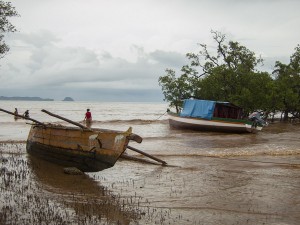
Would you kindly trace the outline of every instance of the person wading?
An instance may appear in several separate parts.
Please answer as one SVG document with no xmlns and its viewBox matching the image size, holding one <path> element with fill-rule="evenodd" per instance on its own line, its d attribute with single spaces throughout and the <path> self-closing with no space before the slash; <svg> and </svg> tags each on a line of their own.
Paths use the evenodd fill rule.
<svg viewBox="0 0 300 225">
<path fill-rule="evenodd" d="M 29 118 L 29 110 L 26 110 L 23 115 L 24 117 Z"/>
<path fill-rule="evenodd" d="M 88 110 L 87 108 L 87 113 L 86 111 L 84 120 L 86 123 L 87 127 L 91 127 L 92 119 L 92 115 L 89 108 Z"/>
<path fill-rule="evenodd" d="M 18 114 L 19 116 L 18 111 L 16 107 L 14 113 L 14 118 L 15 120 L 19 119 Z"/>
</svg>

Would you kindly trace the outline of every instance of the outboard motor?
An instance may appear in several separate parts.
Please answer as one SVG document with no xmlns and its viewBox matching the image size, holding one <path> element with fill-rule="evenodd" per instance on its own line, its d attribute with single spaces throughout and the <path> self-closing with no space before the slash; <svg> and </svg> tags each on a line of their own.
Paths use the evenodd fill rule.
<svg viewBox="0 0 300 225">
<path fill-rule="evenodd" d="M 255 126 L 255 128 L 258 124 L 262 126 L 267 126 L 268 124 L 267 122 L 262 119 L 260 113 L 258 112 L 254 112 L 248 117 L 250 121 L 253 121 L 253 126 Z"/>
</svg>

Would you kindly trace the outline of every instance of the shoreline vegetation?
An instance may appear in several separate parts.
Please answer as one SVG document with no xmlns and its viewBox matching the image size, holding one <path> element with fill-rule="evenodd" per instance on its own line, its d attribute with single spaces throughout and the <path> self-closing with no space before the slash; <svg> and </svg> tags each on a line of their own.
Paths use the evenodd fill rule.
<svg viewBox="0 0 300 225">
<path fill-rule="evenodd" d="M 169 68 L 165 70 L 165 74 L 159 77 L 158 81 L 167 102 L 179 112 L 185 99 L 191 98 L 225 102 L 229 102 L 244 109 L 244 114 L 247 118 L 251 113 L 256 111 L 262 113 L 266 119 L 269 115 L 274 115 L 278 113 L 282 113 L 284 121 L 288 121 L 290 117 L 300 119 L 300 91 L 299 93 L 300 81 L 299 77 L 300 69 L 300 47 L 299 43 L 295 48 L 295 52 L 290 56 L 290 62 L 286 64 L 279 61 L 275 61 L 274 70 L 270 72 L 259 70 L 265 60 L 252 51 L 238 42 L 230 40 L 226 41 L 226 35 L 220 32 L 211 30 L 212 36 L 215 46 L 214 48 L 206 44 L 199 44 L 199 50 L 196 52 L 191 52 L 186 54 L 188 62 L 187 65 L 183 65 L 180 72 Z"/>
</svg>

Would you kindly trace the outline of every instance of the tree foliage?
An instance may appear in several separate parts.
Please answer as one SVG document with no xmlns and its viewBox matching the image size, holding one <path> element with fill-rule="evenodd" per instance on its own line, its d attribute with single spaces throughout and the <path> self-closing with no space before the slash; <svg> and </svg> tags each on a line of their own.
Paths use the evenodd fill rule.
<svg viewBox="0 0 300 225">
<path fill-rule="evenodd" d="M 166 75 L 159 78 L 159 83 L 162 87 L 162 90 L 165 97 L 165 101 L 166 101 L 170 102 L 170 107 L 175 107 L 177 112 L 179 112 L 180 108 L 179 106 L 182 104 L 182 100 L 191 96 L 191 91 L 190 89 L 192 85 L 191 85 L 189 80 L 187 76 L 185 75 L 179 76 L 181 77 L 176 78 L 175 73 L 175 71 L 170 69 L 166 69 Z"/>
<path fill-rule="evenodd" d="M 10 2 L 5 2 L 0 0 L 0 58 L 3 58 L 5 54 L 9 51 L 9 47 L 8 46 L 4 41 L 4 34 L 8 32 L 15 32 L 16 30 L 15 26 L 12 24 L 11 23 L 9 20 L 10 17 L 18 16 L 18 14 L 14 7 L 12 6 Z"/>
<path fill-rule="evenodd" d="M 181 103 L 184 98 L 191 97 L 202 99 L 225 101 L 229 101 L 242 107 L 248 112 L 254 109 L 262 108 L 266 90 L 262 87 L 272 80 L 270 75 L 266 73 L 260 73 L 255 70 L 256 66 L 263 61 L 260 57 L 256 57 L 254 52 L 251 51 L 237 42 L 232 41 L 226 42 L 226 36 L 216 31 L 212 31 L 213 39 L 216 44 L 216 51 L 211 53 L 206 44 L 199 44 L 201 50 L 197 53 L 186 53 L 189 60 L 189 64 L 182 67 L 181 71 L 182 75 L 176 78 L 173 70 L 172 81 L 168 80 L 168 84 L 166 83 L 168 74 L 159 78 L 159 82 L 162 87 L 166 100 L 170 102 L 170 106 L 175 106 L 179 108 Z M 186 84 L 182 86 L 177 84 L 177 92 L 185 95 L 177 95 L 176 101 L 165 94 L 173 96 L 172 92 L 168 92 L 166 88 L 170 83 L 174 85 L 174 81 L 180 80 Z"/>
<path fill-rule="evenodd" d="M 229 41 L 228 44 L 225 43 L 226 39 L 225 35 L 219 32 L 215 31 L 211 31 L 213 39 L 216 43 L 216 53 L 214 54 L 210 53 L 208 49 L 206 44 L 199 44 L 201 48 L 198 54 L 192 53 L 187 53 L 187 56 L 190 61 L 190 67 L 200 67 L 203 72 L 200 76 L 205 75 L 211 75 L 214 69 L 221 66 L 224 69 L 229 70 L 235 72 L 246 72 L 253 71 L 258 64 L 262 62 L 261 57 L 257 58 L 254 53 L 247 49 L 246 47 L 242 46 L 237 42 Z"/>
<path fill-rule="evenodd" d="M 277 88 L 278 93 L 277 93 L 279 101 L 282 104 L 278 105 L 280 109 L 284 114 L 284 120 L 288 120 L 288 115 L 291 114 L 295 117 L 300 118 L 300 46 L 298 45 L 295 49 L 295 51 L 290 58 L 290 64 L 284 64 L 278 61 L 275 64 L 275 70 L 272 72 L 275 76 L 275 84 Z"/>
<path fill-rule="evenodd" d="M 206 44 L 199 44 L 200 50 L 196 53 L 187 53 L 186 55 L 190 63 L 182 67 L 180 76 L 176 77 L 174 70 L 166 69 L 166 75 L 160 77 L 159 82 L 165 96 L 165 100 L 169 102 L 171 107 L 174 106 L 178 112 L 184 99 L 192 97 L 200 99 L 223 101 L 228 101 L 244 108 L 245 115 L 253 111 L 263 111 L 266 117 L 271 113 L 283 112 L 285 121 L 291 115 L 300 118 L 300 46 L 298 45 L 290 58 L 290 63 L 286 65 L 278 61 L 276 62 L 273 77 L 269 73 L 258 71 L 257 66 L 263 62 L 262 58 L 256 56 L 254 52 L 237 42 L 231 41 L 226 42 L 226 36 L 219 32 L 215 31 L 211 31 L 213 39 L 216 45 L 213 52 L 210 51 Z"/>
</svg>

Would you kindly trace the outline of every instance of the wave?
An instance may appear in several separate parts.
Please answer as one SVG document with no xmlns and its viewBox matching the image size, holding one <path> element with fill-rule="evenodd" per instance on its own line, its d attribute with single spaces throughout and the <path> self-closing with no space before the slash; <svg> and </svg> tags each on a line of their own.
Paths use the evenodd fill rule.
<svg viewBox="0 0 300 225">
<path fill-rule="evenodd" d="M 138 125 L 153 124 L 165 124 L 169 121 L 165 120 L 152 120 L 136 119 L 131 119 L 129 120 L 111 120 L 101 121 L 93 120 L 93 124 L 134 124 Z"/>
</svg>

